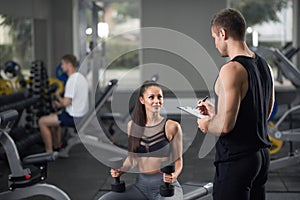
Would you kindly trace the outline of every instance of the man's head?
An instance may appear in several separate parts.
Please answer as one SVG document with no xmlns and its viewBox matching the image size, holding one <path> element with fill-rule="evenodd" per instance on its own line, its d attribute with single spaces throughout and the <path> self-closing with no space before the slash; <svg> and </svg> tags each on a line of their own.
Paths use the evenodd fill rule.
<svg viewBox="0 0 300 200">
<path fill-rule="evenodd" d="M 246 23 L 244 18 L 240 12 L 234 9 L 230 8 L 226 9 L 224 9 L 217 13 L 214 17 L 211 22 L 211 28 L 212 36 L 214 39 L 216 48 L 217 48 L 221 55 L 221 56 L 226 57 L 228 56 L 228 41 L 231 40 L 241 42 L 245 42 Z"/>
<path fill-rule="evenodd" d="M 77 60 L 75 56 L 70 54 L 68 54 L 64 55 L 61 59 L 62 69 L 65 73 L 69 74 L 72 70 L 72 72 L 76 70 L 77 64 Z"/>
<path fill-rule="evenodd" d="M 219 34 L 220 29 L 224 29 L 227 33 L 227 36 L 233 38 L 234 40 L 243 41 L 245 40 L 246 24 L 245 20 L 242 14 L 237 10 L 230 8 L 226 9 L 224 9 L 217 13 L 214 17 L 211 22 L 211 26 L 214 30 L 215 32 Z"/>
</svg>

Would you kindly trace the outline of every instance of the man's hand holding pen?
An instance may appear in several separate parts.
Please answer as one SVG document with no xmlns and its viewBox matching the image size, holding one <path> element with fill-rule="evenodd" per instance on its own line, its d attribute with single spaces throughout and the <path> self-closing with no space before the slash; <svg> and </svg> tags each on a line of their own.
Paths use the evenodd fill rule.
<svg viewBox="0 0 300 200">
<path fill-rule="evenodd" d="M 204 115 L 206 115 L 208 116 L 201 119 L 198 119 L 198 126 L 203 133 L 206 133 L 208 130 L 209 123 L 211 119 L 215 114 L 215 108 L 213 104 L 210 102 L 205 100 L 209 99 L 207 95 L 204 99 L 198 101 L 197 103 L 197 107 L 200 113 Z"/>
<path fill-rule="evenodd" d="M 214 105 L 210 102 L 205 100 L 209 99 L 207 95 L 204 99 L 198 101 L 197 103 L 197 107 L 196 107 L 199 111 L 200 113 L 204 115 L 208 115 L 208 117 L 213 117 L 215 113 L 215 109 Z"/>
</svg>

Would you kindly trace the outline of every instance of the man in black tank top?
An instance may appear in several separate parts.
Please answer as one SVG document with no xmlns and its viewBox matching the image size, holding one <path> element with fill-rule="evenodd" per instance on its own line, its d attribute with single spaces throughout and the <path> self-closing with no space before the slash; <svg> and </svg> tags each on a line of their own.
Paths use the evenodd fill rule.
<svg viewBox="0 0 300 200">
<path fill-rule="evenodd" d="M 247 46 L 245 40 L 246 23 L 243 17 L 239 11 L 232 9 L 224 9 L 215 15 L 212 21 L 211 30 L 215 45 L 222 57 L 229 57 L 230 61 L 223 65 L 215 84 L 216 101 L 216 107 L 208 101 L 202 102 L 198 102 L 200 113 L 208 116 L 198 120 L 198 125 L 202 132 L 220 136 L 216 145 L 216 158 L 215 162 L 216 170 L 213 195 L 214 200 L 265 200 L 265 184 L 268 178 L 269 158 L 269 151 L 270 143 L 267 132 L 267 121 L 273 108 L 274 98 L 274 89 L 272 72 L 265 60 L 251 51 Z"/>
</svg>

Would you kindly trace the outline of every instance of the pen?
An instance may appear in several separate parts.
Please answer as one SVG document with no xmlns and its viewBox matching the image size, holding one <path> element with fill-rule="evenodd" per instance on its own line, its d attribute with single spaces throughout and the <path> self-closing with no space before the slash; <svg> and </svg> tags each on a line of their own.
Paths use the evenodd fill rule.
<svg viewBox="0 0 300 200">
<path fill-rule="evenodd" d="M 201 101 L 201 102 L 205 102 L 208 98 L 208 96 L 205 96 Z M 194 107 L 197 109 L 200 107 L 198 106 Z"/>
</svg>

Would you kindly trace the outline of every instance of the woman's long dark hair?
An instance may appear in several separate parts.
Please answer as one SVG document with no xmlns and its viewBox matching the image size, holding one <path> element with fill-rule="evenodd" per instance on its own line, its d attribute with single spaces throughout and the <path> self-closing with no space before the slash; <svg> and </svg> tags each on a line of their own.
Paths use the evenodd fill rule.
<svg viewBox="0 0 300 200">
<path fill-rule="evenodd" d="M 155 86 L 161 88 L 161 87 L 157 82 L 151 81 L 145 81 L 139 90 L 135 100 L 135 106 L 133 111 L 131 115 L 132 119 L 130 134 L 128 141 L 128 151 L 130 152 L 137 153 L 137 150 L 140 145 L 140 141 L 143 134 L 145 125 L 147 121 L 146 116 L 146 112 L 144 104 L 142 104 L 139 100 L 141 96 L 142 98 L 145 91 L 148 87 Z"/>
</svg>

